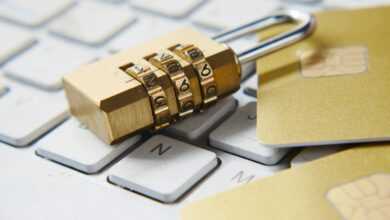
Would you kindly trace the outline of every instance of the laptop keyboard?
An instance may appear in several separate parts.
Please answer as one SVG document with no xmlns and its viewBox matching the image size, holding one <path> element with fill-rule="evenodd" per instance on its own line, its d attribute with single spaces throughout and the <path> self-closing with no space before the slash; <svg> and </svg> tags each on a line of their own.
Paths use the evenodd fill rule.
<svg viewBox="0 0 390 220">
<path fill-rule="evenodd" d="M 204 112 L 180 122 L 155 135 L 145 134 L 134 136 L 119 144 L 111 146 L 101 142 L 83 125 L 69 115 L 61 81 L 62 76 L 78 66 L 99 59 L 183 26 L 191 26 L 211 36 L 225 29 L 268 14 L 278 9 L 325 10 L 331 8 L 389 3 L 390 1 L 276 0 L 269 1 L 177 0 L 83 0 L 77 1 L 67 0 L 35 1 L 6 0 L 0 2 L 0 39 L 3 44 L 0 48 L 0 142 L 1 176 L 0 193 L 7 202 L 0 209 L 0 219 L 21 219 L 38 214 L 44 219 L 84 219 L 88 218 L 145 219 L 177 219 L 179 215 L 178 209 L 189 201 L 196 200 L 278 172 L 289 167 L 290 163 L 294 166 L 340 150 L 305 152 L 297 154 L 297 150 L 275 150 L 263 146 L 255 139 L 256 121 L 256 93 L 257 81 L 253 63 L 243 66 L 242 89 Z M 252 43 L 251 37 L 232 43 L 233 50 L 240 51 Z"/>
</svg>

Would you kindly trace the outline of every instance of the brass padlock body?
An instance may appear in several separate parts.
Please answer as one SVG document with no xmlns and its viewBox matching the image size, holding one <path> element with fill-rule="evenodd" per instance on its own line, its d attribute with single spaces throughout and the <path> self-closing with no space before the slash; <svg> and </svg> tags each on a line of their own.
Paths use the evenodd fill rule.
<svg viewBox="0 0 390 220">
<path fill-rule="evenodd" d="M 107 143 L 112 144 L 117 142 L 139 130 L 154 127 L 154 115 L 149 95 L 142 83 L 124 71 L 127 65 L 140 63 L 151 64 L 146 60 L 161 50 L 168 50 L 176 45 L 194 45 L 202 51 L 206 60 L 212 68 L 217 89 L 218 99 L 223 97 L 239 89 L 241 72 L 240 64 L 233 50 L 224 44 L 219 43 L 200 33 L 190 28 L 184 28 L 145 43 L 90 64 L 81 67 L 64 77 L 64 87 L 69 104 L 71 113 L 75 116 L 100 138 Z M 176 101 L 174 84 L 165 72 L 157 67 L 152 65 L 155 74 L 162 89 L 167 97 L 167 104 L 173 121 L 179 118 L 179 110 Z M 173 53 L 175 57 L 180 63 L 190 82 L 195 112 L 204 107 L 199 80 L 195 69 L 192 64 Z"/>
</svg>

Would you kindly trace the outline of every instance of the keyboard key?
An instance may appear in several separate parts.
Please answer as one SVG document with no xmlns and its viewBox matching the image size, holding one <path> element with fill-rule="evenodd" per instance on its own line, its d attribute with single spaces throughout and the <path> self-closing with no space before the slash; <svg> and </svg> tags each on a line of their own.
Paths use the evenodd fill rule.
<svg viewBox="0 0 390 220">
<path fill-rule="evenodd" d="M 257 101 L 258 100 L 254 97 L 248 95 L 244 93 L 244 89 L 242 86 L 239 90 L 232 95 L 236 100 L 238 100 L 239 107 L 242 107 L 247 105 L 248 103 Z"/>
<path fill-rule="evenodd" d="M 324 5 L 321 0 L 314 0 L 311 2 L 308 1 L 312 1 L 310 0 L 300 0 L 300 2 L 299 2 L 296 0 L 293 1 L 287 0 L 284 1 L 290 1 L 287 3 L 289 4 L 283 5 L 283 9 L 288 10 L 295 10 L 305 12 L 313 13 L 324 10 L 325 9 Z M 307 3 L 303 2 L 306 1 L 309 3 Z"/>
<path fill-rule="evenodd" d="M 206 1 L 202 0 L 167 0 L 163 1 L 159 0 L 132 0 L 131 3 L 132 7 L 139 9 L 156 13 L 166 16 L 181 18 L 186 16 L 199 6 Z"/>
<path fill-rule="evenodd" d="M 295 167 L 314 160 L 333 154 L 345 149 L 346 149 L 346 147 L 332 146 L 322 146 L 320 147 L 311 147 L 303 149 L 302 151 L 291 160 L 291 167 Z"/>
<path fill-rule="evenodd" d="M 123 0 L 99 0 L 106 3 L 117 4 L 122 3 L 125 1 Z"/>
<path fill-rule="evenodd" d="M 234 112 L 237 106 L 237 102 L 233 97 L 228 97 L 218 101 L 216 105 L 212 106 L 204 111 L 205 112 L 198 113 L 185 120 L 178 122 L 164 130 L 167 135 L 178 138 L 191 143 L 198 143 L 203 141 L 201 140 L 207 141 L 207 136 L 212 129 Z"/>
<path fill-rule="evenodd" d="M 245 79 L 254 73 L 255 73 L 255 63 L 251 62 L 250 63 L 246 63 L 241 65 L 241 80 L 244 80 Z"/>
<path fill-rule="evenodd" d="M 210 134 L 210 144 L 215 147 L 227 152 L 241 156 L 267 165 L 275 164 L 282 159 L 283 156 L 288 152 L 287 149 L 279 149 L 263 146 L 256 137 L 256 102 L 251 102 L 244 106 L 237 109 L 235 113 Z"/>
<path fill-rule="evenodd" d="M 371 6 L 388 5 L 390 2 L 387 0 L 358 0 L 360 1 L 352 0 L 345 0 L 341 1 L 337 0 L 324 0 L 324 5 L 330 7 L 350 8 L 366 7 Z"/>
<path fill-rule="evenodd" d="M 131 12 L 123 8 L 118 8 L 114 6 L 107 4 L 97 2 L 85 1 L 79 4 L 71 10 L 70 10 L 50 25 L 50 31 L 55 34 L 69 39 L 85 43 L 91 45 L 98 45 L 103 43 L 112 37 L 117 33 L 123 29 L 135 19 L 135 17 L 131 15 Z"/>
<path fill-rule="evenodd" d="M 179 219 L 179 211 L 177 206 L 164 206 L 156 202 L 134 193 L 127 193 L 119 188 L 107 183 L 104 175 L 85 176 L 84 174 L 68 169 L 44 159 L 33 155 L 30 150 L 22 150 L 9 147 L 5 144 L 0 143 L 1 166 L 0 167 L 1 179 L 0 183 L 1 207 L 0 215 L 2 220 L 16 220 L 33 219 L 48 220 L 52 219 L 59 220 L 93 219 L 100 220 L 108 219 L 123 220 L 136 219 L 134 220 L 155 219 L 157 214 L 159 219 L 163 219 L 168 220 Z"/>
<path fill-rule="evenodd" d="M 166 203 L 170 203 L 175 201 L 179 198 L 196 183 L 213 170 L 217 166 L 218 162 L 215 153 L 160 135 L 156 135 L 147 141 L 142 145 L 120 161 L 109 171 L 109 181 L 117 185 L 148 196 Z"/>
<path fill-rule="evenodd" d="M 282 1 L 288 5 L 293 4 L 300 4 L 304 5 L 306 4 L 310 5 L 311 4 L 319 3 L 323 0 L 284 0 Z"/>
<path fill-rule="evenodd" d="M 48 1 L 44 0 L 27 0 L 29 1 L 21 0 L 4 0 L 0 2 L 0 17 L 4 19 L 24 25 L 29 26 L 37 26 L 41 25 L 47 21 L 51 18 L 59 14 L 69 8 L 73 4 L 73 0 L 52 0 Z"/>
<path fill-rule="evenodd" d="M 257 97 L 258 80 L 258 79 L 257 75 L 255 75 L 251 77 L 246 81 L 245 80 L 244 87 L 244 92 L 248 95 L 252 96 L 253 97 Z"/>
<path fill-rule="evenodd" d="M 116 145 L 108 145 L 101 141 L 91 132 L 75 118 L 71 118 L 58 128 L 39 141 L 36 145 L 38 146 L 36 151 L 38 155 L 73 168 L 82 172 L 90 174 L 99 172 L 110 163 L 124 152 L 134 146 L 135 143 L 140 140 L 141 135 L 138 135 L 128 139 L 121 143 Z"/>
<path fill-rule="evenodd" d="M 9 90 L 6 94 L 0 97 L 0 140 L 16 146 L 26 146 L 67 118 L 68 114 L 66 101 L 63 92 L 47 93 L 28 87 L 27 87 L 8 81 L 5 82 Z"/>
<path fill-rule="evenodd" d="M 86 50 L 71 44 L 68 44 L 61 41 L 48 40 L 43 41 L 33 47 L 28 51 L 6 65 L 4 71 L 6 75 L 13 78 L 30 84 L 46 90 L 57 90 L 62 88 L 62 76 L 70 72 L 81 65 L 89 62 L 95 58 L 91 51 Z"/>
<path fill-rule="evenodd" d="M 288 168 L 288 164 L 284 163 L 273 166 L 267 166 L 247 160 L 237 159 L 237 157 L 233 155 L 228 154 L 217 151 L 217 155 L 221 162 L 221 163 L 217 170 L 204 181 L 200 187 L 196 187 L 193 192 L 189 195 L 187 202 L 196 200 L 221 192 L 246 184 L 258 179 L 266 177 L 274 174 L 280 171 Z"/>
<path fill-rule="evenodd" d="M 176 30 L 180 26 L 179 23 L 157 18 L 151 18 L 146 16 L 141 19 L 137 20 L 133 25 L 121 33 L 116 37 L 109 43 L 110 50 L 113 52 L 117 52 L 119 51 L 136 45 L 142 43 L 149 41 L 163 34 Z"/>
<path fill-rule="evenodd" d="M 17 28 L 2 24 L 1 26 L 0 24 L 0 33 L 2 33 L 0 36 L 0 42 L 4 42 L 0 48 L 0 65 L 4 64 L 6 62 L 24 50 L 32 45 L 35 41 L 34 37 L 28 33 Z"/>
<path fill-rule="evenodd" d="M 198 10 L 193 16 L 193 22 L 200 25 L 221 30 L 234 27 L 251 21 L 265 16 L 269 14 L 277 9 L 281 6 L 279 1 L 275 0 L 265 1 L 257 1 L 247 0 L 235 1 L 217 0 L 213 0 L 203 7 Z"/>
</svg>

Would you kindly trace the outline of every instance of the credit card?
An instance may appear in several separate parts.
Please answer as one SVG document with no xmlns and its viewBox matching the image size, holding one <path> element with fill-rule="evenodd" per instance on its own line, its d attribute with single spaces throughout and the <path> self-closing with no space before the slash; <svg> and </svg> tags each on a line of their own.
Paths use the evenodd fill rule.
<svg viewBox="0 0 390 220">
<path fill-rule="evenodd" d="M 379 141 L 390 140 L 390 104 L 390 24 L 390 7 L 381 7 L 355 10 L 326 11 L 317 14 L 317 28 L 313 35 L 305 40 L 278 52 L 262 58 L 257 61 L 257 66 L 260 73 L 258 94 L 259 100 L 257 108 L 257 136 L 262 144 L 275 147 L 308 146 Z M 285 26 L 268 30 L 261 34 L 264 39 L 290 27 Z"/>
<path fill-rule="evenodd" d="M 235 220 L 239 219 L 252 220 L 289 220 L 293 219 L 306 220 L 390 220 L 390 143 L 384 144 L 375 144 L 352 148 L 281 172 L 273 176 L 251 182 L 245 185 L 227 192 L 221 193 L 209 198 L 195 202 L 183 208 L 182 213 L 182 220 Z"/>
</svg>

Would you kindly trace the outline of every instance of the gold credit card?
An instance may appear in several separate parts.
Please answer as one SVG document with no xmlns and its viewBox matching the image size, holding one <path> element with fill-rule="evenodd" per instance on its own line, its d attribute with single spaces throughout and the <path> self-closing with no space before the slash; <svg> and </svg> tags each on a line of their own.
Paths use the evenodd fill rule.
<svg viewBox="0 0 390 220">
<path fill-rule="evenodd" d="M 259 100 L 257 108 L 257 135 L 261 143 L 270 146 L 280 147 L 295 146 L 310 146 L 343 143 L 366 142 L 390 140 L 390 65 L 390 27 L 388 23 L 390 19 L 390 7 L 382 7 L 354 10 L 327 11 L 316 14 L 317 28 L 313 35 L 299 43 L 258 60 L 257 65 L 260 75 L 258 94 Z M 290 27 L 286 26 L 265 31 L 261 36 L 265 38 Z"/>
<path fill-rule="evenodd" d="M 346 150 L 305 164 L 301 166 L 283 171 L 273 176 L 252 182 L 228 192 L 218 194 L 210 198 L 193 203 L 183 209 L 182 214 L 183 220 L 235 220 L 239 219 L 252 220 L 289 220 L 293 219 L 308 220 L 390 220 L 390 143 L 367 145 Z"/>
</svg>

